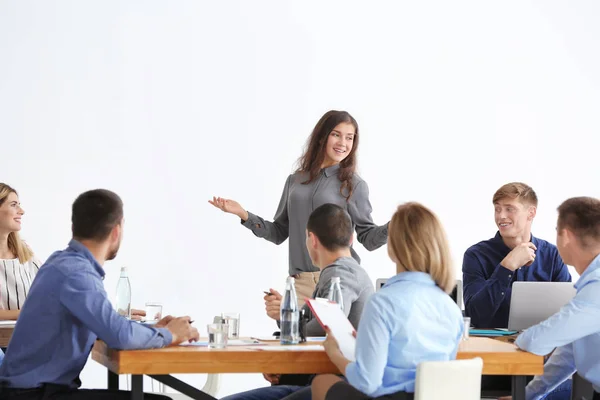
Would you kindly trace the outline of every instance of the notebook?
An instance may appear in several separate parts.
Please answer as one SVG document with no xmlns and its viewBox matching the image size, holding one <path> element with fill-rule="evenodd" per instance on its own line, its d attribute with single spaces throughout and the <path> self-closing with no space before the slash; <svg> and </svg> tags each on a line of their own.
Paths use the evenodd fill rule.
<svg viewBox="0 0 600 400">
<path fill-rule="evenodd" d="M 336 303 L 326 302 L 321 300 L 307 299 L 307 303 L 316 318 L 323 327 L 327 326 L 337 341 L 340 349 L 345 358 L 351 361 L 355 361 L 355 354 L 356 340 L 352 333 L 356 330 L 341 309 Z"/>
</svg>

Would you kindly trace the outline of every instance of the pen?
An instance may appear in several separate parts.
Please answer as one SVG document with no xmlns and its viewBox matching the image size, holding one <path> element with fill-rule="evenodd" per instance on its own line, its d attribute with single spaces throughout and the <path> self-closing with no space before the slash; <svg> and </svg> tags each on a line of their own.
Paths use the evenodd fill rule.
<svg viewBox="0 0 600 400">
<path fill-rule="evenodd" d="M 273 296 L 274 296 L 274 294 L 270 292 L 266 291 L 264 291 L 262 292 L 266 294 L 264 295 Z"/>
</svg>

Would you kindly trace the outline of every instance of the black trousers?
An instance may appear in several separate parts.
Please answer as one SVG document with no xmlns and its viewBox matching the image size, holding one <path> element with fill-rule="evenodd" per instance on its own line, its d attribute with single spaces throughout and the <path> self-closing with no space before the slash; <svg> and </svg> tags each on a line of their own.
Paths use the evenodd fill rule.
<svg viewBox="0 0 600 400">
<path fill-rule="evenodd" d="M 342 380 L 341 382 L 335 383 L 328 391 L 326 395 L 326 400 L 370 400 L 374 399 L 381 400 L 413 400 L 414 394 L 412 393 L 400 392 L 375 398 L 370 397 L 356 389 L 347 382 Z"/>
<path fill-rule="evenodd" d="M 592 399 L 593 400 L 600 400 L 600 393 L 596 392 L 595 391 Z"/>
<path fill-rule="evenodd" d="M 73 400 L 127 400 L 131 399 L 131 392 L 125 391 L 94 389 L 90 390 L 84 389 L 73 389 L 60 385 L 45 384 L 42 388 L 30 389 L 26 389 L 0 388 L 0 399 L 5 400 Z M 157 400 L 169 400 L 172 398 L 162 395 L 144 394 L 144 399 Z"/>
</svg>

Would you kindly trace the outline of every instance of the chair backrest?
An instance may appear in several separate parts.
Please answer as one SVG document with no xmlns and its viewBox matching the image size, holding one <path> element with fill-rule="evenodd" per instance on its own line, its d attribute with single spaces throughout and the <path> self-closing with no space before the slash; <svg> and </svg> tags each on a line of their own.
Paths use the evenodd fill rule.
<svg viewBox="0 0 600 400">
<path fill-rule="evenodd" d="M 414 400 L 436 400 L 440 399 L 449 400 L 480 400 L 481 396 L 481 378 L 483 363 L 481 357 L 467 360 L 443 361 L 422 362 L 417 367 L 415 393 Z"/>
<path fill-rule="evenodd" d="M 458 280 L 457 279 L 455 288 L 453 290 L 450 295 L 457 304 L 462 311 L 463 307 L 463 284 L 462 280 Z"/>
<path fill-rule="evenodd" d="M 463 307 L 463 285 L 462 280 L 457 280 L 456 285 L 450 295 L 453 300 L 457 303 L 458 306 L 462 311 Z M 380 278 L 376 280 L 375 290 L 377 291 L 380 290 L 387 281 L 387 278 Z"/>
</svg>

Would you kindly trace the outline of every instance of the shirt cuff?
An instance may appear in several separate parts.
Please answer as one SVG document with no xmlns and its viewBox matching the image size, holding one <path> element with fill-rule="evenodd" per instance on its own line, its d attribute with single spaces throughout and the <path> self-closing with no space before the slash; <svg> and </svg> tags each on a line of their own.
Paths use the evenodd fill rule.
<svg viewBox="0 0 600 400">
<path fill-rule="evenodd" d="M 171 332 L 166 328 L 155 328 L 158 332 L 163 338 L 164 339 L 164 343 L 163 347 L 165 347 L 171 344 L 173 340 L 173 338 Z"/>
<path fill-rule="evenodd" d="M 500 284 L 507 288 L 509 287 L 512 281 L 513 276 L 515 273 L 515 271 L 512 271 L 504 267 L 500 264 L 498 264 L 495 270 L 492 275 L 492 278 L 496 279 Z"/>
<path fill-rule="evenodd" d="M 241 224 L 245 227 L 249 229 L 253 229 L 256 228 L 255 224 L 260 224 L 261 222 L 259 218 L 254 214 L 248 212 L 248 218 L 246 221 L 240 220 Z"/>
</svg>

